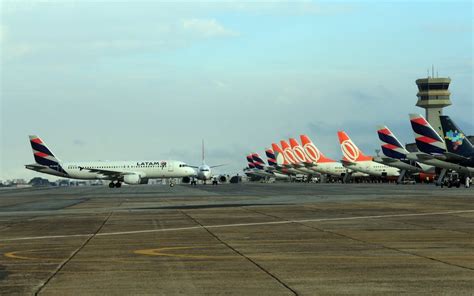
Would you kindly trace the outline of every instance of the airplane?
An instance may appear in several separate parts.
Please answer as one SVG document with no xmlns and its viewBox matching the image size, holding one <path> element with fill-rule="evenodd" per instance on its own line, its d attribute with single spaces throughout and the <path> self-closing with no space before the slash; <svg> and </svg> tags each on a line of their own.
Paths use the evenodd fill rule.
<svg viewBox="0 0 474 296">
<path fill-rule="evenodd" d="M 379 126 L 377 129 L 377 133 L 381 143 L 381 150 L 384 156 L 380 157 L 374 157 L 374 161 L 380 163 L 397 168 L 401 170 L 399 178 L 396 182 L 400 183 L 407 172 L 424 173 L 434 177 L 435 172 L 435 168 L 434 166 L 416 162 L 407 158 L 409 153 L 387 126 Z"/>
<path fill-rule="evenodd" d="M 142 161 L 99 161 L 77 162 L 63 162 L 57 158 L 47 146 L 42 139 L 35 135 L 29 136 L 36 164 L 25 165 L 25 168 L 42 173 L 73 179 L 100 180 L 110 180 L 109 188 L 121 188 L 122 182 L 130 185 L 147 184 L 149 179 L 160 178 L 168 178 L 170 181 L 170 186 L 173 187 L 174 183 L 171 179 L 191 176 L 196 172 L 184 162 L 173 160 L 162 160 L 158 161 L 154 160 Z"/>
<path fill-rule="evenodd" d="M 383 177 L 398 177 L 400 174 L 399 169 L 375 162 L 373 161 L 373 157 L 365 155 L 353 142 L 349 137 L 344 131 L 338 131 L 338 136 L 341 148 L 343 155 L 342 163 L 345 167 L 355 171 L 363 172 L 372 176 Z"/>
<path fill-rule="evenodd" d="M 191 183 L 191 185 L 197 185 L 196 179 L 202 181 L 205 186 L 207 180 L 212 180 L 213 185 L 217 185 L 218 181 L 223 183 L 227 181 L 227 176 L 223 175 L 212 175 L 212 168 L 223 166 L 224 164 L 210 166 L 205 163 L 205 156 L 204 141 L 202 141 L 202 164 L 199 166 L 192 166 L 190 165 L 188 166 L 197 170 L 195 175 L 191 177 L 184 177 L 182 180 L 183 183 Z"/>
<path fill-rule="evenodd" d="M 416 146 L 420 152 L 414 152 L 407 155 L 408 159 L 414 160 L 441 168 L 443 168 L 438 178 L 438 184 L 441 184 L 448 169 L 449 170 L 453 170 L 463 174 L 470 175 L 474 174 L 474 168 L 461 164 L 467 158 L 458 154 L 447 151 L 446 144 L 444 140 L 441 137 L 426 120 L 421 114 L 410 114 L 410 122 L 414 133 Z M 454 145 L 451 150 L 454 151 Z M 448 126 L 446 122 L 444 126 Z"/>
<path fill-rule="evenodd" d="M 304 151 L 307 157 L 312 163 L 311 169 L 321 173 L 344 178 L 343 181 L 347 181 L 347 178 L 351 176 L 354 177 L 366 177 L 369 175 L 364 173 L 359 172 L 355 172 L 345 167 L 339 162 L 327 157 L 321 152 L 307 135 L 300 135 L 300 139 L 303 146 Z M 298 144 L 296 141 L 295 139 L 296 144 Z"/>
</svg>

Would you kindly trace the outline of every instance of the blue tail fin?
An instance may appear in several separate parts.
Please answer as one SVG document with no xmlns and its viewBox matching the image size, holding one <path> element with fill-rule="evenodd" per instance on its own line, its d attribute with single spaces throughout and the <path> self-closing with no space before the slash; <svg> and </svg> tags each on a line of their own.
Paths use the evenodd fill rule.
<svg viewBox="0 0 474 296">
<path fill-rule="evenodd" d="M 442 154 L 446 152 L 446 147 L 444 141 L 422 115 L 418 114 L 410 114 L 410 120 L 412 128 L 414 132 L 416 144 L 418 149 L 422 152 L 430 154 Z"/>
<path fill-rule="evenodd" d="M 269 165 L 274 167 L 277 166 L 276 157 L 272 149 L 268 148 L 265 151 L 267 157 L 267 161 Z"/>
<path fill-rule="evenodd" d="M 474 157 L 474 148 L 472 144 L 465 135 L 459 127 L 453 122 L 449 116 L 440 116 L 441 124 L 444 135 L 446 146 L 449 152 L 461 155 L 465 157 Z"/>
<path fill-rule="evenodd" d="M 387 126 L 379 126 L 377 130 L 378 136 L 381 142 L 381 148 L 384 155 L 391 158 L 398 159 L 406 159 L 408 152 L 399 141 L 396 137 L 390 130 Z"/>
<path fill-rule="evenodd" d="M 258 153 L 254 153 L 252 154 L 253 162 L 254 164 L 257 169 L 262 170 L 263 170 L 265 165 L 262 158 L 260 157 Z"/>
<path fill-rule="evenodd" d="M 62 173 L 67 174 L 61 166 L 61 161 L 59 160 L 39 137 L 35 135 L 30 135 L 29 137 L 31 146 L 33 151 L 34 158 L 37 164 L 41 165 Z"/>
</svg>

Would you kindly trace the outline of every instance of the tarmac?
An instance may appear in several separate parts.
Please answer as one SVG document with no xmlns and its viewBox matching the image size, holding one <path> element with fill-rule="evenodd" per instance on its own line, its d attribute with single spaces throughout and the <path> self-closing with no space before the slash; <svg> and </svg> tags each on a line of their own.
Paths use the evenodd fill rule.
<svg viewBox="0 0 474 296">
<path fill-rule="evenodd" d="M 438 295 L 474 295 L 474 189 L 459 188 L 443 189 L 428 185 L 362 184 L 245 184 L 187 186 L 125 186 L 119 189 L 96 187 L 33 188 L 0 191 L 0 295 L 309 295 L 348 294 L 369 295 L 421 294 Z"/>
</svg>

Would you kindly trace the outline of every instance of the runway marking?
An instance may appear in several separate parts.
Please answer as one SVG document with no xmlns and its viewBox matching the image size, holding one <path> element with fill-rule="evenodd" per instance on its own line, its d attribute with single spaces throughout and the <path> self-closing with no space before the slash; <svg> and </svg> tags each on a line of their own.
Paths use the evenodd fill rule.
<svg viewBox="0 0 474 296">
<path fill-rule="evenodd" d="M 130 231 L 117 232 L 99 233 L 95 234 L 96 237 L 105 236 L 125 235 L 134 234 L 150 233 L 174 231 L 184 231 L 189 230 L 202 229 L 203 226 L 207 228 L 220 228 L 239 227 L 254 226 L 273 225 L 310 222 L 322 222 L 341 221 L 352 220 L 375 219 L 383 218 L 406 217 L 442 215 L 469 213 L 474 213 L 474 210 L 454 210 L 456 211 L 433 212 L 421 213 L 399 214 L 364 216 L 329 218 L 320 218 L 296 220 L 272 221 L 263 222 L 241 223 L 230 224 L 194 226 L 176 228 L 154 229 Z M 83 237 L 88 237 L 94 235 L 93 233 L 86 234 L 59 235 L 43 236 L 23 237 L 0 239 L 1 242 L 12 241 L 33 240 L 62 238 Z"/>
<path fill-rule="evenodd" d="M 166 251 L 183 250 L 200 249 L 212 247 L 213 246 L 191 246 L 189 247 L 183 246 L 179 247 L 167 247 L 151 249 L 143 249 L 134 251 L 133 253 L 141 255 L 156 256 L 175 257 L 180 258 L 203 259 L 224 259 L 239 258 L 236 256 L 229 256 L 225 255 L 221 256 L 205 255 L 198 255 L 178 253 L 171 253 Z"/>
<path fill-rule="evenodd" d="M 33 249 L 31 250 L 18 251 L 8 252 L 3 254 L 5 257 L 13 259 L 28 260 L 61 260 L 57 258 L 33 257 L 31 256 L 18 255 L 18 254 L 23 253 L 32 253 L 36 251 L 41 251 L 41 249 Z"/>
<path fill-rule="evenodd" d="M 205 255 L 198 255 L 178 253 L 171 253 L 166 251 L 179 250 L 186 250 L 207 248 L 204 246 L 192 246 L 188 247 L 184 246 L 178 247 L 169 247 L 149 249 L 142 249 L 133 251 L 133 253 L 140 255 L 171 257 L 183 258 L 202 259 L 231 259 L 240 258 L 237 256 L 229 256 L 225 255 L 221 256 Z M 421 260 L 417 257 L 410 257 L 397 255 L 391 256 L 383 256 L 379 255 L 375 256 L 345 255 L 307 255 L 306 258 L 309 259 L 338 260 L 374 260 L 378 261 L 383 260 L 394 260 L 398 262 L 400 260 Z M 257 254 L 251 256 L 252 258 L 269 260 L 270 259 L 291 259 L 296 256 L 281 254 Z M 473 260 L 474 256 L 458 256 L 440 256 L 441 259 Z"/>
</svg>

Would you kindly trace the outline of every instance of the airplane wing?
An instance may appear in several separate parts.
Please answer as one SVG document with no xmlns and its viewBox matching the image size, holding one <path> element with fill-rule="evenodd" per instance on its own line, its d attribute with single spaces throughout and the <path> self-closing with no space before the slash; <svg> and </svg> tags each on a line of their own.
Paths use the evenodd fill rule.
<svg viewBox="0 0 474 296">
<path fill-rule="evenodd" d="M 123 176 L 126 175 L 134 174 L 134 172 L 122 172 L 109 170 L 99 169 L 87 168 L 79 166 L 79 169 L 82 170 L 86 170 L 93 173 L 98 173 L 108 177 L 118 178 Z"/>
<path fill-rule="evenodd" d="M 198 166 L 186 165 L 186 166 L 192 168 L 197 169 L 200 167 Z"/>
<path fill-rule="evenodd" d="M 216 165 L 210 166 L 210 168 L 214 168 L 224 166 L 228 164 L 218 164 L 220 165 Z"/>
</svg>

